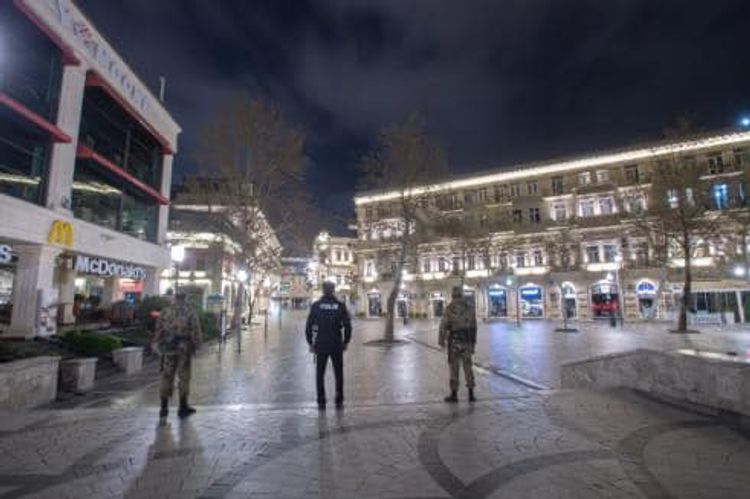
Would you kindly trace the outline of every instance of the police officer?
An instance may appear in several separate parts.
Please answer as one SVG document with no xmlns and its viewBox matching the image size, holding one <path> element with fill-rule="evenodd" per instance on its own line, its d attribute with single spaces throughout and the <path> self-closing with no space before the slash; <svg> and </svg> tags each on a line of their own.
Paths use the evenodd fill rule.
<svg viewBox="0 0 750 499">
<path fill-rule="evenodd" d="M 187 300 L 184 294 L 177 293 L 173 304 L 162 311 L 157 321 L 154 340 L 155 350 L 161 353 L 163 359 L 160 390 L 161 404 L 160 417 L 165 418 L 168 414 L 168 404 L 173 392 L 174 379 L 177 373 L 178 379 L 179 405 L 178 416 L 184 419 L 197 411 L 188 405 L 188 401 L 191 370 L 191 357 L 199 346 L 202 340 L 202 335 L 200 323 L 197 313 Z"/>
<path fill-rule="evenodd" d="M 475 401 L 474 390 L 474 379 L 472 363 L 472 357 L 475 348 L 477 329 L 476 317 L 474 307 L 466 301 L 461 286 L 457 286 L 452 289 L 452 300 L 446 309 L 439 327 L 439 343 L 442 348 L 447 347 L 450 370 L 450 384 L 451 394 L 443 399 L 447 402 L 454 403 L 458 402 L 457 393 L 459 381 L 459 364 L 463 364 L 464 373 L 469 395 L 469 401 Z"/>
<path fill-rule="evenodd" d="M 316 377 L 317 399 L 319 409 L 325 409 L 326 403 L 325 385 L 324 378 L 329 356 L 334 370 L 336 385 L 336 396 L 335 401 L 337 409 L 343 407 L 343 353 L 350 341 L 352 331 L 350 317 L 345 304 L 341 302 L 334 296 L 335 286 L 330 282 L 323 282 L 323 297 L 312 304 L 307 320 L 305 330 L 306 340 L 311 350 L 316 356 Z"/>
</svg>

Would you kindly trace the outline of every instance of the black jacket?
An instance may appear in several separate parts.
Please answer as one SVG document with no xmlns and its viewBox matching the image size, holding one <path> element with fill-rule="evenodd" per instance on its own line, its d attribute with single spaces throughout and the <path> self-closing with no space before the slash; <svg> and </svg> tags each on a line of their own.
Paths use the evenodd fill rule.
<svg viewBox="0 0 750 499">
<path fill-rule="evenodd" d="M 312 304 L 307 320 L 305 332 L 307 343 L 315 348 L 316 353 L 330 353 L 341 351 L 350 341 L 352 332 L 350 316 L 345 305 L 332 296 L 325 296 Z M 344 335 L 342 342 L 342 328 Z"/>
</svg>

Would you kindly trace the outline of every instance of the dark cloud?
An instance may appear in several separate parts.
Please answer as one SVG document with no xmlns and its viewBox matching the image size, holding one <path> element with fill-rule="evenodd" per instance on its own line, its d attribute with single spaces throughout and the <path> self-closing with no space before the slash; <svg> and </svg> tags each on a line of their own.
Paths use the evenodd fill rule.
<svg viewBox="0 0 750 499">
<path fill-rule="evenodd" d="M 463 172 L 521 161 L 621 145 L 655 137 L 676 117 L 690 113 L 708 128 L 730 126 L 742 110 L 750 110 L 750 70 L 745 55 L 750 3 L 742 0 L 689 1 L 615 0 L 519 0 L 458 2 L 438 0 L 314 0 L 286 1 L 130 0 L 126 2 L 79 0 L 81 6 L 148 83 L 155 85 L 160 74 L 168 77 L 167 105 L 184 127 L 180 167 L 187 170 L 196 133 L 223 99 L 236 90 L 256 91 L 280 103 L 289 119 L 306 132 L 312 168 L 311 183 L 325 211 L 348 215 L 355 179 L 353 166 L 370 145 L 377 131 L 414 110 L 422 111 L 431 130 L 444 144 L 455 170 Z"/>
</svg>

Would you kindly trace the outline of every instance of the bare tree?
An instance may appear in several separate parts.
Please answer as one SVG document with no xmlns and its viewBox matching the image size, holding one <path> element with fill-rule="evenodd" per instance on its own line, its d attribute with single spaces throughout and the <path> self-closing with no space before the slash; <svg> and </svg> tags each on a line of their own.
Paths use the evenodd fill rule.
<svg viewBox="0 0 750 499">
<path fill-rule="evenodd" d="M 405 270 L 408 263 L 416 260 L 416 250 L 419 242 L 418 225 L 418 212 L 426 200 L 434 194 L 434 189 L 429 187 L 446 172 L 445 156 L 440 145 L 426 134 L 422 120 L 417 115 L 413 114 L 402 123 L 385 129 L 380 135 L 378 145 L 360 163 L 359 168 L 363 174 L 363 184 L 365 188 L 395 193 L 391 206 L 391 214 L 394 221 L 389 229 L 395 249 L 393 272 L 393 287 L 387 298 L 386 307 L 386 318 L 384 336 L 385 341 L 394 341 L 395 306 Z"/>
<path fill-rule="evenodd" d="M 658 262 L 666 269 L 675 259 L 682 261 L 683 287 L 677 331 L 687 331 L 687 314 L 691 304 L 693 259 L 706 250 L 707 245 L 716 240 L 720 232 L 720 213 L 712 209 L 712 201 L 707 183 L 701 178 L 704 174 L 703 167 L 680 151 L 676 151 L 657 163 L 650 176 L 650 186 L 644 185 L 628 194 L 630 219 L 638 234 L 648 239 Z M 688 136 L 681 131 L 678 136 L 684 139 Z"/>
<path fill-rule="evenodd" d="M 307 223 L 314 212 L 305 185 L 305 160 L 303 152 L 303 139 L 300 133 L 287 125 L 278 109 L 264 100 L 238 93 L 228 101 L 202 131 L 197 156 L 202 168 L 202 172 L 186 181 L 188 195 L 200 206 L 217 216 L 222 224 L 230 223 L 239 229 L 234 241 L 238 248 L 242 265 L 255 285 L 248 294 L 248 304 L 252 314 L 264 279 L 279 266 L 283 243 L 306 246 L 305 237 L 310 235 L 306 229 L 314 225 Z M 241 310 L 242 303 L 235 303 L 235 311 Z M 242 288 L 238 294 L 241 298 L 245 294 Z"/>
</svg>

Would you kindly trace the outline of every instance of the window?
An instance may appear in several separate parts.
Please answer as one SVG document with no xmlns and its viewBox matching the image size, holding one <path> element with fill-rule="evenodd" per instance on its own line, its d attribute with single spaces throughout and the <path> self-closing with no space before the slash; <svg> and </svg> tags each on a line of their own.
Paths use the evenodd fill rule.
<svg viewBox="0 0 750 499">
<path fill-rule="evenodd" d="M 475 270 L 476 268 L 476 259 L 474 255 L 469 255 L 467 258 L 467 270 Z"/>
<path fill-rule="evenodd" d="M 591 184 L 591 173 L 589 172 L 583 172 L 578 174 L 578 181 L 579 185 L 583 186 Z"/>
<path fill-rule="evenodd" d="M 462 207 L 457 194 L 451 194 L 450 198 L 449 207 L 452 210 L 460 209 Z"/>
<path fill-rule="evenodd" d="M 373 215 L 373 211 L 371 206 L 370 208 L 369 206 L 365 208 L 365 216 L 366 220 L 372 219 Z"/>
<path fill-rule="evenodd" d="M 441 256 L 438 260 L 438 268 L 439 272 L 446 272 L 448 269 L 448 267 L 446 259 L 442 257 Z"/>
<path fill-rule="evenodd" d="M 541 220 L 539 208 L 529 208 L 529 218 L 530 222 L 535 223 L 540 223 Z"/>
<path fill-rule="evenodd" d="M 712 195 L 714 203 L 714 208 L 720 210 L 726 210 L 729 206 L 729 198 L 728 187 L 726 183 L 719 183 L 713 185 L 712 190 Z"/>
<path fill-rule="evenodd" d="M 586 251 L 587 259 L 588 263 L 600 263 L 599 252 L 599 246 L 587 246 Z"/>
<path fill-rule="evenodd" d="M 483 204 L 488 202 L 488 192 L 487 188 L 482 188 L 477 191 L 477 198 L 479 202 Z"/>
<path fill-rule="evenodd" d="M 527 194 L 530 195 L 536 195 L 538 192 L 538 182 L 536 181 L 528 181 L 526 185 Z"/>
<path fill-rule="evenodd" d="M 709 173 L 713 175 L 718 174 L 724 173 L 724 166 L 723 157 L 719 154 L 708 157 L 708 161 Z"/>
<path fill-rule="evenodd" d="M 469 206 L 473 205 L 475 200 L 474 198 L 474 194 L 471 192 L 466 192 L 463 197 L 465 206 Z"/>
<path fill-rule="evenodd" d="M 748 165 L 748 154 L 747 149 L 743 148 L 738 148 L 733 150 L 733 153 L 735 166 L 742 167 Z"/>
<path fill-rule="evenodd" d="M 638 184 L 640 181 L 640 177 L 638 165 L 629 165 L 625 167 L 625 178 L 627 183 L 632 184 Z"/>
<path fill-rule="evenodd" d="M 460 258 L 455 256 L 452 259 L 452 270 L 455 274 L 459 272 L 461 268 L 461 265 Z"/>
<path fill-rule="evenodd" d="M 367 261 L 365 265 L 365 273 L 366 277 L 373 277 L 374 273 L 374 262 L 370 261 Z"/>
<path fill-rule="evenodd" d="M 614 200 L 610 197 L 599 198 L 599 209 L 601 215 L 608 215 L 614 213 L 613 201 Z"/>
<path fill-rule="evenodd" d="M 514 224 L 518 224 L 522 223 L 523 219 L 522 218 L 522 211 L 519 209 L 514 209 L 512 212 L 512 216 L 513 222 Z"/>
<path fill-rule="evenodd" d="M 516 267 L 521 268 L 522 268 L 526 267 L 526 253 L 524 252 L 517 252 L 516 255 Z"/>
<path fill-rule="evenodd" d="M 536 250 L 533 252 L 534 264 L 535 266 L 539 267 L 544 265 L 543 252 L 540 250 Z"/>
<path fill-rule="evenodd" d="M 639 267 L 647 267 L 649 264 L 649 257 L 648 244 L 645 242 L 639 242 L 636 246 L 635 251 L 635 255 L 636 265 Z"/>
<path fill-rule="evenodd" d="M 608 263 L 612 263 L 616 261 L 617 250 L 616 246 L 609 244 L 604 245 L 604 261 Z"/>
<path fill-rule="evenodd" d="M 579 201 L 579 212 L 581 217 L 593 217 L 595 213 L 594 212 L 594 199 L 583 199 Z"/>
<path fill-rule="evenodd" d="M 495 202 L 499 203 L 505 201 L 508 197 L 508 185 L 498 185 L 493 188 L 494 190 Z"/>
<path fill-rule="evenodd" d="M 747 185 L 744 181 L 737 184 L 737 197 L 739 206 L 747 206 Z"/>
<path fill-rule="evenodd" d="M 431 271 L 431 263 L 430 259 L 424 259 L 423 262 L 423 273 L 430 273 Z"/>
<path fill-rule="evenodd" d="M 508 254 L 504 252 L 503 252 L 498 255 L 498 264 L 499 268 L 503 270 L 507 269 L 508 265 Z"/>
<path fill-rule="evenodd" d="M 605 170 L 600 170 L 596 172 L 596 175 L 597 183 L 605 183 L 609 181 L 609 171 Z"/>
<path fill-rule="evenodd" d="M 515 197 L 521 196 L 521 188 L 520 184 L 511 184 L 511 194 L 514 198 Z"/>
<path fill-rule="evenodd" d="M 483 214 L 483 215 L 480 216 L 479 223 L 480 227 L 484 228 L 488 226 L 489 219 L 488 216 Z"/>
<path fill-rule="evenodd" d="M 560 221 L 562 221 L 566 219 L 567 215 L 566 205 L 564 204 L 558 204 L 554 205 L 554 214 L 555 220 Z"/>
<path fill-rule="evenodd" d="M 668 189 L 667 192 L 667 203 L 670 208 L 677 208 L 679 205 L 679 198 L 678 191 L 675 189 Z"/>
<path fill-rule="evenodd" d="M 340 250 L 336 250 L 335 253 L 335 260 L 337 261 L 341 261 L 342 259 L 342 254 Z"/>
<path fill-rule="evenodd" d="M 559 195 L 563 194 L 564 190 L 564 184 L 563 177 L 553 177 L 551 181 L 552 187 L 552 191 L 554 195 Z"/>
<path fill-rule="evenodd" d="M 641 214 L 645 209 L 645 200 L 643 194 L 638 193 L 630 196 L 626 199 L 627 206 L 627 210 L 635 214 Z"/>
<path fill-rule="evenodd" d="M 72 210 L 76 217 L 129 235 L 147 241 L 156 241 L 156 229 L 158 221 L 158 204 L 129 183 L 107 172 L 91 161 L 78 159 L 75 166 L 72 196 Z"/>
</svg>

